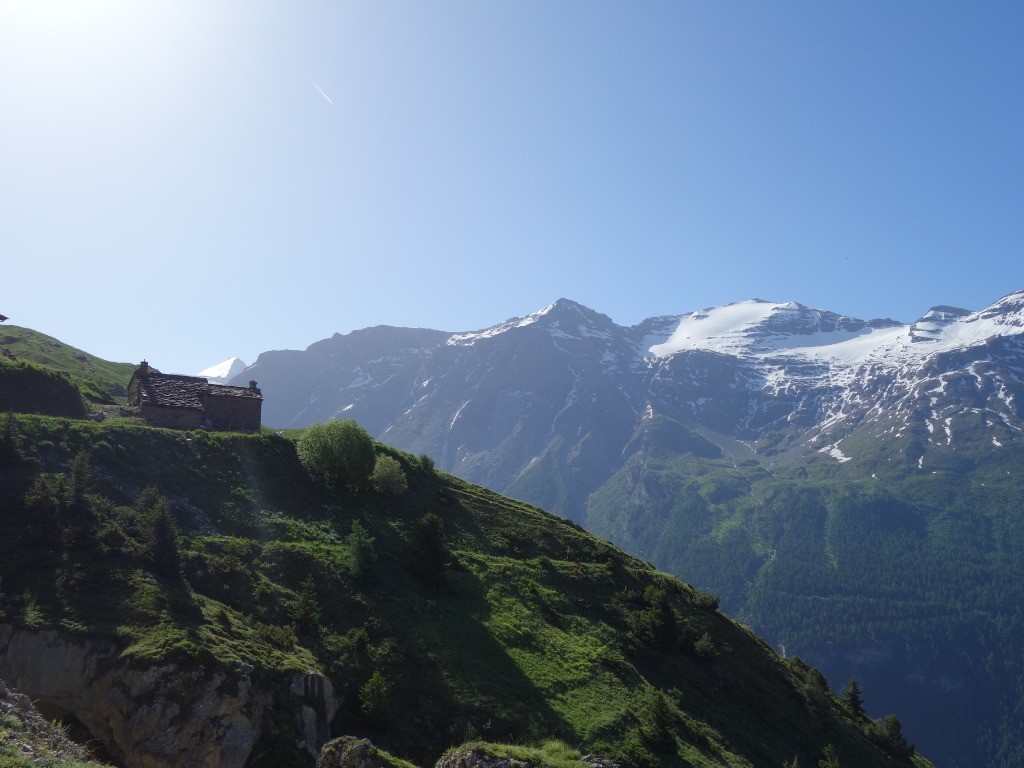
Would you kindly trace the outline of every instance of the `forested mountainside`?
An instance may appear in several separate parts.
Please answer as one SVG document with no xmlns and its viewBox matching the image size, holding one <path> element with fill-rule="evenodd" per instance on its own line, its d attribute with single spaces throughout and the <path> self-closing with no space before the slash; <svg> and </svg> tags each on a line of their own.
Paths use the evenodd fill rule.
<svg viewBox="0 0 1024 768">
<path fill-rule="evenodd" d="M 909 745 L 897 718 L 874 721 L 865 716 L 856 690 L 837 696 L 816 670 L 796 657 L 787 659 L 717 610 L 717 600 L 586 533 L 566 520 L 434 470 L 432 462 L 377 444 L 351 422 L 341 470 L 329 471 L 284 436 L 161 431 L 127 419 L 88 420 L 8 413 L 0 427 L 0 678 L 102 745 L 112 760 L 127 765 L 309 766 L 320 745 L 333 735 L 358 733 L 396 754 L 427 766 L 450 746 L 473 740 L 541 745 L 553 738 L 626 765 L 764 766 L 834 764 L 849 766 L 928 765 Z M 386 483 L 378 469 L 374 464 L 392 468 Z"/>
<path fill-rule="evenodd" d="M 1023 760 L 1021 647 L 1024 631 L 1024 604 L 1016 579 L 1022 551 L 1020 434 L 1024 424 L 1024 293 L 1013 293 L 978 312 L 938 305 L 910 324 L 886 319 L 862 320 L 794 304 L 754 300 L 625 326 L 567 299 L 482 331 L 461 333 L 379 327 L 327 338 L 304 351 L 266 352 L 247 370 L 268 396 L 264 422 L 283 428 L 338 417 L 357 419 L 377 437 L 410 452 L 431 454 L 443 470 L 561 514 L 699 587 L 720 594 L 724 609 L 746 621 L 775 647 L 814 660 L 838 686 L 853 673 L 865 681 L 877 713 L 897 710 L 944 768 L 1019 765 Z"/>
</svg>

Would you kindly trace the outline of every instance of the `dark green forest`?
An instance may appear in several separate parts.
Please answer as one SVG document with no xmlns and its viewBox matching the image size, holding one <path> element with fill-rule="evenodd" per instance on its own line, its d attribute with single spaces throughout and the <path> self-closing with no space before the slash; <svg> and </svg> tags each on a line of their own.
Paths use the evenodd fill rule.
<svg viewBox="0 0 1024 768">
<path fill-rule="evenodd" d="M 963 768 L 980 764 L 1005 768 L 1024 764 L 1024 631 L 1024 588 L 1019 575 L 1024 557 L 1024 495 L 1020 483 L 1020 452 L 1013 443 L 997 453 L 983 447 L 955 452 L 929 445 L 924 472 L 918 468 L 924 439 L 911 435 L 901 444 L 877 447 L 869 460 L 843 464 L 815 459 L 735 462 L 726 457 L 668 454 L 634 458 L 621 473 L 593 496 L 588 508 L 587 527 L 721 598 L 723 609 L 753 627 L 783 653 L 800 655 L 821 668 L 836 687 L 855 674 L 864 688 L 868 710 L 880 717 L 872 702 L 882 697 L 912 731 L 941 755 L 941 765 Z"/>
</svg>

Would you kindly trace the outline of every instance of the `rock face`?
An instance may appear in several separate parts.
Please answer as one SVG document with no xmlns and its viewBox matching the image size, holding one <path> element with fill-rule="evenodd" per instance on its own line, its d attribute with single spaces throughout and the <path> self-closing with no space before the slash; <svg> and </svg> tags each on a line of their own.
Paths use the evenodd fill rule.
<svg viewBox="0 0 1024 768">
<path fill-rule="evenodd" d="M 0 624 L 0 677 L 33 699 L 49 717 L 73 716 L 129 768 L 243 768 L 265 728 L 272 707 L 290 707 L 293 711 L 294 733 L 281 735 L 314 756 L 324 739 L 337 706 L 329 681 L 315 674 L 295 676 L 279 692 L 257 689 L 245 672 L 198 665 L 188 668 L 171 663 L 144 665 L 123 660 L 115 646 L 50 630 L 31 631 Z"/>
</svg>

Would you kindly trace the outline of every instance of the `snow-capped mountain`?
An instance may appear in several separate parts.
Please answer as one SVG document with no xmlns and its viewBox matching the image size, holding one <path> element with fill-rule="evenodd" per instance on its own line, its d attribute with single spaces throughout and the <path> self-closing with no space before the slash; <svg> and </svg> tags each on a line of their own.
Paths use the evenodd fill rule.
<svg viewBox="0 0 1024 768">
<path fill-rule="evenodd" d="M 1022 426 L 1021 350 L 1024 346 L 1024 292 L 1016 292 L 977 312 L 943 306 L 932 308 L 913 324 L 884 319 L 866 321 L 797 304 L 754 300 L 649 320 L 627 328 L 573 301 L 562 299 L 536 312 L 473 333 L 377 327 L 325 339 L 304 351 L 264 352 L 250 370 L 265 394 L 264 420 L 274 427 L 297 427 L 336 416 L 356 419 L 376 436 L 404 449 L 432 454 L 441 468 L 583 520 L 585 498 L 620 466 L 624 448 L 652 415 L 662 416 L 701 430 L 705 440 L 772 443 L 772 450 L 812 449 L 841 462 L 849 458 L 841 442 L 858 431 L 899 436 L 921 426 L 932 441 L 955 445 L 959 419 L 982 420 L 993 444 L 1015 439 Z M 548 464 L 564 475 L 565 491 L 537 490 L 531 476 Z"/>
<path fill-rule="evenodd" d="M 227 384 L 236 376 L 242 373 L 248 366 L 240 359 L 236 357 L 231 357 L 215 365 L 211 366 L 195 375 L 205 378 L 211 383 L 218 384 Z"/>
</svg>

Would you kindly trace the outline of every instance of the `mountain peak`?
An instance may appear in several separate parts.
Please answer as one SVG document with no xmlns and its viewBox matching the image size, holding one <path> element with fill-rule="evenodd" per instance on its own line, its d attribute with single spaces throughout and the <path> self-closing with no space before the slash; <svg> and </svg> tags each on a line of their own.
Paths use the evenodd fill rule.
<svg viewBox="0 0 1024 768">
<path fill-rule="evenodd" d="M 231 357 L 221 362 L 207 368 L 197 374 L 199 377 L 206 378 L 210 383 L 219 384 L 226 384 L 236 376 L 245 370 L 248 366 L 239 357 Z"/>
<path fill-rule="evenodd" d="M 489 328 L 480 331 L 456 334 L 450 337 L 446 343 L 450 346 L 470 346 L 482 339 L 491 338 L 516 329 L 534 325 L 547 327 L 560 336 L 594 336 L 593 329 L 598 328 L 602 330 L 615 326 L 612 320 L 606 316 L 570 299 L 562 298 L 529 315 L 512 318 Z"/>
</svg>

